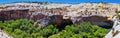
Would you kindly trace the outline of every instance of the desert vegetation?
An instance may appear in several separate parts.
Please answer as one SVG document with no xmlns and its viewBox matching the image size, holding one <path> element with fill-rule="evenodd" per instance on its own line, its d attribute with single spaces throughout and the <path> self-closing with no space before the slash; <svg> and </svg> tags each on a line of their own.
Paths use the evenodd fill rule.
<svg viewBox="0 0 120 38">
<path fill-rule="evenodd" d="M 108 29 L 100 27 L 96 25 L 92 25 L 91 23 L 87 22 L 82 23 L 78 24 L 66 25 L 64 29 L 60 30 L 60 28 L 59 28 L 55 25 L 51 25 L 53 24 L 46 26 L 48 27 L 43 28 L 39 25 L 38 27 L 37 22 L 32 21 L 34 20 L 23 19 L 19 19 L 17 20 L 8 20 L 4 21 L 4 24 L 1 20 L 0 23 L 0 29 L 1 29 L 6 32 L 10 35 L 15 38 L 102 38 L 110 31 Z"/>
</svg>

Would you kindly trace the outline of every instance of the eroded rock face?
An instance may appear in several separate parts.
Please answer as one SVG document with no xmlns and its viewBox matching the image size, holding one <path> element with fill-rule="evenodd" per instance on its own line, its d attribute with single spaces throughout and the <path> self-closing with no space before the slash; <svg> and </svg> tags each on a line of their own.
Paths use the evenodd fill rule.
<svg viewBox="0 0 120 38">
<path fill-rule="evenodd" d="M 58 28 L 64 28 L 66 24 L 67 25 L 74 24 L 79 24 L 83 22 L 91 22 L 93 24 L 98 25 L 104 27 L 112 27 L 113 23 L 112 20 L 111 22 L 113 16 L 115 15 L 115 10 L 117 10 L 115 9 L 120 10 L 120 4 L 109 4 L 105 3 L 107 4 L 101 3 L 89 3 L 73 4 L 58 4 L 52 3 L 54 4 L 50 3 L 42 3 L 36 2 L 38 3 L 34 2 L 29 2 L 31 3 L 27 2 L 29 3 L 22 2 L 24 3 L 16 3 L 6 4 L 0 5 L 0 21 L 9 20 L 13 19 L 14 20 L 23 18 L 30 19 L 34 20 L 34 21 L 38 22 L 38 25 L 40 25 L 44 27 L 45 27 L 50 24 L 56 25 Z M 66 14 L 67 16 L 67 17 L 65 16 Z M 98 16 L 95 16 L 96 15 Z"/>
<path fill-rule="evenodd" d="M 67 25 L 69 25 L 73 24 L 71 19 L 63 19 L 63 16 L 61 15 L 55 15 L 51 17 L 55 19 L 53 19 L 53 24 L 58 26 L 59 28 L 63 28 Z"/>
<path fill-rule="evenodd" d="M 29 15 L 31 16 L 30 19 L 34 20 L 34 21 L 42 19 L 46 17 L 46 16 L 42 14 L 39 14 L 35 15 Z"/>
<path fill-rule="evenodd" d="M 20 9 L 18 10 L 4 10 L 0 11 L 0 20 L 5 21 L 3 20 L 8 20 L 13 19 L 14 20 L 22 18 L 28 18 L 29 14 L 29 9 Z"/>
<path fill-rule="evenodd" d="M 109 20 L 108 21 L 108 17 L 96 16 L 92 16 L 88 17 L 84 17 L 80 20 L 83 20 L 85 22 L 89 22 L 93 24 L 101 26 L 107 28 L 111 28 L 113 25 L 113 21 Z"/>
<path fill-rule="evenodd" d="M 73 24 L 71 19 L 63 19 L 63 16 L 61 15 L 54 15 L 52 16 L 48 16 L 38 20 L 36 20 L 37 22 L 43 25 L 43 27 L 44 27 L 50 24 L 57 25 L 57 27 L 61 27 L 61 28 L 66 26 L 64 25 L 68 25 Z"/>
<path fill-rule="evenodd" d="M 91 22 L 92 24 L 101 25 L 107 25 L 111 27 L 112 25 L 112 20 L 109 24 L 107 21 L 108 21 L 108 17 L 96 16 L 83 17 L 81 16 L 73 16 L 75 17 L 71 16 L 73 17 L 69 16 L 67 17 L 63 15 L 55 15 L 49 16 L 39 13 L 35 15 L 33 13 L 29 12 L 29 9 L 19 9 L 21 10 L 17 9 L 19 10 L 6 10 L 0 11 L 0 20 L 5 21 L 3 20 L 8 20 L 12 19 L 16 20 L 17 19 L 24 18 L 31 19 L 37 22 L 43 26 L 44 27 L 45 27 L 50 24 L 53 24 L 58 26 L 59 27 L 64 27 L 64 25 L 69 25 L 75 23 L 73 24 L 78 24 L 84 22 Z M 67 18 L 64 18 L 65 17 Z"/>
<path fill-rule="evenodd" d="M 99 22 L 106 21 L 108 17 L 96 16 L 91 16 L 87 17 L 83 17 L 82 20 L 88 22 Z"/>
<path fill-rule="evenodd" d="M 120 5 L 118 4 L 112 4 L 96 3 L 89 3 L 73 4 L 58 4 L 52 3 L 54 4 L 50 3 L 48 4 L 44 3 L 40 4 L 42 3 L 31 3 L 33 2 L 29 3 L 24 3 L 25 2 L 21 3 L 15 3 L 0 5 L 0 20 L 4 21 L 5 20 L 15 19 L 13 20 L 23 18 L 31 19 L 37 22 L 41 25 L 43 25 L 43 27 L 48 26 L 46 25 L 53 24 L 59 26 L 59 27 L 63 25 L 76 24 L 78 24 L 84 22 L 91 22 L 92 24 L 101 25 L 106 25 L 110 26 L 112 23 L 111 19 L 113 19 L 110 17 L 113 17 L 115 13 L 114 11 L 117 9 L 119 10 L 120 8 L 119 9 Z M 110 22 L 110 23 L 108 22 L 109 20 Z M 114 5 L 116 6 L 113 6 Z M 95 16 L 96 15 L 98 16 Z"/>
</svg>

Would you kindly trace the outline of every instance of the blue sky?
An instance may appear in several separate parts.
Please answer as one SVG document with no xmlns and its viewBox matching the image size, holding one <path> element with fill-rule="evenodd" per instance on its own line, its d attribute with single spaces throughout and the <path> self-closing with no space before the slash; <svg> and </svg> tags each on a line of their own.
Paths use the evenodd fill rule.
<svg viewBox="0 0 120 38">
<path fill-rule="evenodd" d="M 33 1 L 46 2 L 57 2 L 70 3 L 75 3 L 88 2 L 102 2 L 100 1 L 104 2 L 115 3 L 119 3 L 120 5 L 120 0 L 0 0 L 0 3 L 8 3 L 13 2 L 26 1 Z"/>
</svg>

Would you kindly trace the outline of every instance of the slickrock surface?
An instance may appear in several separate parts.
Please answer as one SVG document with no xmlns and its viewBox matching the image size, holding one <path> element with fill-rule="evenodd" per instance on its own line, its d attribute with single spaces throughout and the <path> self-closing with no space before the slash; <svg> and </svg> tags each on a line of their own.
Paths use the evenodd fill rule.
<svg viewBox="0 0 120 38">
<path fill-rule="evenodd" d="M 0 6 L 0 20 L 5 21 L 3 20 L 18 19 L 23 18 L 32 19 L 38 22 L 40 23 L 38 24 L 45 26 L 49 24 L 61 25 L 63 24 L 63 25 L 67 23 L 69 24 L 76 23 L 80 23 L 86 21 L 91 22 L 93 24 L 102 25 L 100 24 L 105 25 L 106 25 L 110 26 L 112 23 L 112 18 L 115 14 L 115 10 L 120 10 L 120 4 L 106 3 L 88 3 L 72 4 L 65 4 L 61 3 L 63 4 L 55 3 L 35 3 L 24 2 L 20 3 L 16 3 L 2 4 Z M 108 21 L 111 21 L 109 24 Z M 66 23 L 62 23 L 63 22 L 64 22 Z"/>
<path fill-rule="evenodd" d="M 6 33 L 1 30 L 0 31 L 0 38 L 14 38 L 10 36 Z"/>
</svg>

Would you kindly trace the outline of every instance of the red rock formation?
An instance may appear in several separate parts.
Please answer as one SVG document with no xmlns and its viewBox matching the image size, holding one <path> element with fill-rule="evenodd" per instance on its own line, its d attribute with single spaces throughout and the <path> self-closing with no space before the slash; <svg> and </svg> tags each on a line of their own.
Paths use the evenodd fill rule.
<svg viewBox="0 0 120 38">
<path fill-rule="evenodd" d="M 60 27 L 60 28 L 65 27 L 65 25 L 69 25 L 73 23 L 72 21 L 75 20 L 74 18 L 73 20 L 70 19 L 63 19 L 63 15 L 53 15 L 53 16 L 47 16 L 47 15 L 41 14 L 40 13 L 38 14 L 37 13 L 34 16 L 33 13 L 29 11 L 29 9 L 17 9 L 17 10 L 2 10 L 2 11 L 0 11 L 0 20 L 4 21 L 4 20 L 10 20 L 10 19 L 13 19 L 16 20 L 16 19 L 20 19 L 20 18 L 27 18 L 27 19 L 31 19 L 35 21 L 38 21 L 39 23 L 42 23 L 43 25 L 54 24 L 54 25 L 57 25 L 58 27 Z M 107 21 L 107 19 L 108 17 L 102 17 L 102 16 L 78 17 L 78 18 L 82 18 L 80 20 L 78 20 L 78 22 L 75 21 L 75 23 L 78 23 L 78 22 L 82 23 L 81 22 L 93 22 L 93 24 L 98 24 L 98 23 L 100 24 L 99 22 Z M 95 23 L 95 22 L 98 22 L 98 23 Z M 30 13 L 29 12 L 30 12 Z M 34 12 L 35 13 L 35 12 Z M 30 14 L 31 13 L 31 14 Z M 76 19 L 77 20 L 77 19 Z M 39 20 L 39 21 L 38 20 Z"/>
</svg>

